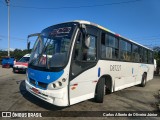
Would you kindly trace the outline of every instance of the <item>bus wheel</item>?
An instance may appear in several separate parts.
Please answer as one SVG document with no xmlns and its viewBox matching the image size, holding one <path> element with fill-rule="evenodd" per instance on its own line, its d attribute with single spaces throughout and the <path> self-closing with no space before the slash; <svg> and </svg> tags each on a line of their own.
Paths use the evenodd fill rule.
<svg viewBox="0 0 160 120">
<path fill-rule="evenodd" d="M 105 83 L 105 79 L 103 78 L 101 78 L 98 82 L 96 87 L 95 100 L 97 103 L 103 103 L 103 100 L 106 89 Z"/>
<path fill-rule="evenodd" d="M 145 87 L 146 83 L 147 76 L 145 72 L 142 76 L 142 80 L 140 85 L 141 87 Z"/>
</svg>

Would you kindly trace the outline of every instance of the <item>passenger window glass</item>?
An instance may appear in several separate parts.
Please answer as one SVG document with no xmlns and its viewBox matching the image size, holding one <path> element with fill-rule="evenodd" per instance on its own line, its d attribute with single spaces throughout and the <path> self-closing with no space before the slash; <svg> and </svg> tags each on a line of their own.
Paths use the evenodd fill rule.
<svg viewBox="0 0 160 120">
<path fill-rule="evenodd" d="M 151 64 L 153 63 L 153 53 L 150 51 L 148 51 L 148 63 Z"/>
<path fill-rule="evenodd" d="M 143 60 L 143 48 L 141 47 L 139 49 L 140 57 L 140 61 L 142 64 Z"/>
<path fill-rule="evenodd" d="M 106 58 L 106 53 L 105 40 L 105 35 L 106 34 L 102 33 L 101 38 L 101 56 L 102 58 Z"/>
<path fill-rule="evenodd" d="M 130 43 L 125 41 L 121 39 L 120 42 L 120 56 L 121 60 L 130 61 L 131 61 L 131 44 Z"/>
<path fill-rule="evenodd" d="M 143 51 L 143 62 L 146 63 L 147 63 L 147 57 L 148 59 L 147 54 L 147 50 L 145 48 Z"/>
<path fill-rule="evenodd" d="M 73 79 L 74 77 L 82 72 L 83 72 L 87 69 L 92 67 L 92 66 L 96 65 L 97 55 L 96 56 L 97 50 L 95 49 L 97 49 L 96 45 L 97 41 L 97 37 L 92 35 L 90 35 L 88 36 L 90 40 L 89 46 L 88 48 L 84 45 L 84 41 L 85 41 L 83 37 L 81 32 L 79 32 L 79 36 L 78 34 L 75 45 L 75 49 L 73 55 L 74 55 L 73 58 L 74 60 L 72 61 L 71 68 L 71 78 L 69 79 Z"/>
<path fill-rule="evenodd" d="M 118 40 L 114 37 L 110 35 L 106 35 L 106 39 L 107 37 L 106 42 L 107 43 L 106 46 L 117 48 L 118 48 Z"/>
<path fill-rule="evenodd" d="M 76 42 L 75 48 L 75 52 L 74 59 L 77 60 L 81 58 L 77 58 L 81 56 L 80 52 L 81 50 L 81 43 L 82 45 L 81 39 L 81 35 L 80 33 Z"/>
<path fill-rule="evenodd" d="M 87 55 L 87 61 L 95 61 L 96 59 L 96 37 L 91 35 L 89 36 L 90 40 L 90 44 L 89 49 L 86 50 L 87 54 L 86 57 Z"/>
<path fill-rule="evenodd" d="M 79 37 L 78 41 L 77 39 L 75 54 L 75 59 L 79 61 L 96 61 L 97 57 L 96 59 L 96 37 L 91 35 L 88 36 L 90 40 L 89 48 L 87 48 L 84 46 L 84 42 L 81 42 L 81 38 Z"/>
<path fill-rule="evenodd" d="M 115 37 L 111 35 L 108 35 L 104 33 L 102 33 L 101 38 L 101 54 L 102 52 L 101 56 L 102 58 L 117 59 L 118 59 L 118 39 Z"/>
<path fill-rule="evenodd" d="M 138 46 L 133 44 L 132 49 L 132 60 L 135 62 L 140 62 L 139 48 Z"/>
</svg>

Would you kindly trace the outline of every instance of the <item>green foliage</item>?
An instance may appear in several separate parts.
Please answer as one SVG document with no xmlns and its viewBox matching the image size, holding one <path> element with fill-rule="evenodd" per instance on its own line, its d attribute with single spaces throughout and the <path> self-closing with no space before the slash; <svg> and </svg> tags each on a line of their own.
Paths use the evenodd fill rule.
<svg viewBox="0 0 160 120">
<path fill-rule="evenodd" d="M 160 51 L 155 51 L 154 54 L 154 60 L 155 58 L 157 62 L 157 66 L 160 67 Z"/>
<path fill-rule="evenodd" d="M 13 57 L 18 60 L 26 54 L 31 53 L 31 50 L 29 50 L 29 51 L 25 49 L 26 50 L 16 49 L 14 51 L 10 51 L 10 56 Z M 3 57 L 8 56 L 8 52 L 3 50 L 0 50 L 0 63 L 1 65 L 1 61 Z"/>
<path fill-rule="evenodd" d="M 158 46 L 156 46 L 153 48 L 154 52 L 154 59 L 156 59 L 157 63 L 157 67 L 160 67 L 160 47 Z"/>
</svg>

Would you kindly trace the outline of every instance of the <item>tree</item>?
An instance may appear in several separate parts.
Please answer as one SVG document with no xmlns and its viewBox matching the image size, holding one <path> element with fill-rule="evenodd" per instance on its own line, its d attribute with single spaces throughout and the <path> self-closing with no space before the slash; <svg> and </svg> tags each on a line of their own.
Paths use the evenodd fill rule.
<svg viewBox="0 0 160 120">
<path fill-rule="evenodd" d="M 157 47 L 157 46 L 153 48 L 154 52 L 154 59 L 156 59 L 157 63 L 157 67 L 160 67 L 160 47 Z"/>
<path fill-rule="evenodd" d="M 12 57 L 13 57 L 18 60 L 26 54 L 31 53 L 31 50 L 28 51 L 27 49 L 23 50 L 19 49 L 15 49 L 14 51 L 10 51 L 11 58 Z M 3 57 L 8 55 L 7 51 L 1 50 L 0 51 L 0 65 Z"/>
</svg>

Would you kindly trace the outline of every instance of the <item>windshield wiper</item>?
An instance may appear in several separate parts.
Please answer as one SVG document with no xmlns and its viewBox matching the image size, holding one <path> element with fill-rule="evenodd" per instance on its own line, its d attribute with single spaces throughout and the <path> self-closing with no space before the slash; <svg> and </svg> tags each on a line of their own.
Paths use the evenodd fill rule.
<svg viewBox="0 0 160 120">
<path fill-rule="evenodd" d="M 40 57 L 42 53 L 40 54 L 39 54 L 37 58 L 32 59 L 30 63 L 28 64 L 32 65 L 32 63 L 36 61 L 38 58 L 39 60 L 39 56 Z"/>
<path fill-rule="evenodd" d="M 47 50 L 48 47 L 50 42 L 51 42 L 51 38 L 47 45 L 45 51 L 46 49 L 46 69 L 50 69 L 50 67 L 48 63 L 48 59 Z"/>
<path fill-rule="evenodd" d="M 45 47 L 48 40 L 47 38 L 45 45 L 43 46 L 42 51 L 38 56 L 37 58 L 30 60 L 32 61 L 28 64 L 32 65 L 32 63 L 36 61 L 37 60 L 38 60 L 38 64 L 39 64 L 40 58 L 44 52 L 46 47 Z"/>
</svg>

